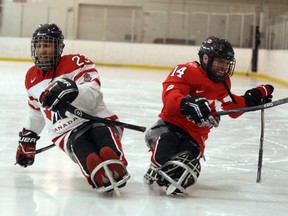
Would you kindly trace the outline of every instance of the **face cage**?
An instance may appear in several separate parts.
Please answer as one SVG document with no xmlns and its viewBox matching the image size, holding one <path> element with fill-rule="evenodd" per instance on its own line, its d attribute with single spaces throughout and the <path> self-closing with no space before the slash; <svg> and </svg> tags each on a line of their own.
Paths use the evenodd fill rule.
<svg viewBox="0 0 288 216">
<path fill-rule="evenodd" d="M 31 57 L 36 67 L 39 68 L 44 71 L 47 71 L 57 65 L 58 61 L 61 56 L 63 49 L 63 42 L 60 41 L 54 38 L 49 36 L 44 36 L 46 37 L 33 38 L 31 42 Z M 36 55 L 35 50 L 36 52 L 36 44 L 40 42 L 50 43 L 54 43 L 54 54 L 52 55 L 46 55 L 48 54 L 42 55 Z M 38 60 L 43 58 L 49 58 L 49 60 L 48 61 L 40 62 L 40 60 Z"/>
<path fill-rule="evenodd" d="M 236 63 L 236 59 L 235 58 L 231 59 L 230 64 L 228 70 L 228 72 L 222 76 L 217 76 L 215 72 L 211 71 L 212 63 L 214 59 L 213 57 L 211 61 L 209 58 L 209 61 L 206 68 L 207 68 L 206 71 L 209 78 L 214 81 L 218 83 L 220 83 L 226 80 L 227 78 L 232 76 L 233 75 Z"/>
</svg>

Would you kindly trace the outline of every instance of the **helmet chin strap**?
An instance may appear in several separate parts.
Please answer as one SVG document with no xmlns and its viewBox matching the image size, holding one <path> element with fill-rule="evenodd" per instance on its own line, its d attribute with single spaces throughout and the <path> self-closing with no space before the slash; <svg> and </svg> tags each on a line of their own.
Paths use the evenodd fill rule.
<svg viewBox="0 0 288 216">
<path fill-rule="evenodd" d="M 45 77 L 48 71 L 46 70 L 42 70 L 42 76 Z"/>
<path fill-rule="evenodd" d="M 227 91 L 234 104 L 237 104 L 237 102 L 233 96 L 229 88 L 228 87 L 227 83 L 226 83 L 224 79 L 223 83 L 225 87 L 225 88 Z"/>
</svg>

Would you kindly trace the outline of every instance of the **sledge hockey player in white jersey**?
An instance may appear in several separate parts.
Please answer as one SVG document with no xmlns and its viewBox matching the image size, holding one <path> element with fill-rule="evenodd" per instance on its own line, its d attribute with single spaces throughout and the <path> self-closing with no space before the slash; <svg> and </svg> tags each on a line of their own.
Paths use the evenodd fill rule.
<svg viewBox="0 0 288 216">
<path fill-rule="evenodd" d="M 25 85 L 28 95 L 29 114 L 25 126 L 19 134 L 19 143 L 16 154 L 16 163 L 23 167 L 33 165 L 36 151 L 36 143 L 40 136 L 39 136 L 45 125 L 53 142 L 69 156 L 74 162 L 78 164 L 82 172 L 90 184 L 97 192 L 118 191 L 118 188 L 125 186 L 130 176 L 126 170 L 127 162 L 124 155 L 121 142 L 123 128 L 113 126 L 109 126 L 102 123 L 89 121 L 78 117 L 66 111 L 65 107 L 67 103 L 70 103 L 78 108 L 91 115 L 117 121 L 118 117 L 111 111 L 106 106 L 103 100 L 103 94 L 100 89 L 101 84 L 99 75 L 93 62 L 79 54 L 61 55 L 64 47 L 64 37 L 60 28 L 55 24 L 41 24 L 36 30 L 33 35 L 31 43 L 31 55 L 35 65 L 28 70 L 25 80 Z"/>
</svg>

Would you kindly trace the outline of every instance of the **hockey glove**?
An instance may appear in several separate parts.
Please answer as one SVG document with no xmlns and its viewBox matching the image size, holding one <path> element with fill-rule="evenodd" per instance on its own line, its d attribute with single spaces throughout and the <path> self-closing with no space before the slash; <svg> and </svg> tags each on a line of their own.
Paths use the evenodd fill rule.
<svg viewBox="0 0 288 216">
<path fill-rule="evenodd" d="M 189 120 L 193 120 L 199 127 L 203 127 L 206 126 L 210 127 L 215 126 L 213 127 L 218 127 L 220 119 L 221 118 L 214 117 L 212 116 L 208 101 L 204 98 L 199 96 L 193 96 L 186 95 L 182 100 L 180 104 L 180 110 L 181 114 L 186 115 Z"/>
<path fill-rule="evenodd" d="M 247 108 L 248 107 L 255 106 L 259 105 L 263 103 L 267 103 L 272 101 L 272 95 L 274 88 L 272 85 L 266 84 L 267 85 L 262 85 L 251 89 L 246 91 L 244 95 L 245 100 Z"/>
<path fill-rule="evenodd" d="M 23 167 L 26 167 L 31 165 L 35 162 L 34 161 L 36 150 L 36 143 L 37 141 L 40 137 L 34 132 L 23 128 L 23 129 L 19 134 L 19 143 L 16 154 L 16 164 L 18 164 Z"/>
<path fill-rule="evenodd" d="M 73 102 L 78 95 L 78 88 L 74 81 L 66 78 L 62 78 L 55 82 L 50 84 L 45 90 L 45 91 L 41 93 L 39 100 L 43 107 L 47 109 L 51 110 L 55 112 L 62 108 L 66 108 L 65 107 L 68 101 L 69 103 Z"/>
</svg>

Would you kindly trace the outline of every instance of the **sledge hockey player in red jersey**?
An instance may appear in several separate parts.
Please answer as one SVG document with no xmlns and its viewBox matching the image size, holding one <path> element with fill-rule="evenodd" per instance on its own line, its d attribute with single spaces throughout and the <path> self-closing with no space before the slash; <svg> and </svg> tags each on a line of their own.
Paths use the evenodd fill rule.
<svg viewBox="0 0 288 216">
<path fill-rule="evenodd" d="M 120 140 L 123 132 L 122 128 L 110 126 L 104 124 L 82 119 L 70 113 L 66 112 L 65 105 L 69 103 L 90 114 L 102 118 L 106 118 L 112 120 L 118 120 L 117 116 L 107 108 L 103 100 L 103 94 L 100 89 L 101 85 L 99 75 L 93 62 L 79 54 L 61 55 L 64 47 L 64 37 L 60 28 L 55 24 L 41 24 L 33 34 L 31 45 L 31 53 L 35 66 L 31 67 L 26 74 L 25 85 L 28 95 L 29 114 L 25 126 L 19 134 L 20 138 L 16 154 L 16 163 L 23 167 L 33 165 L 35 156 L 36 143 L 43 128 L 46 126 L 53 143 L 65 152 L 74 162 L 78 164 L 83 174 L 87 179 L 89 184 L 99 192 L 114 191 L 118 191 L 118 187 L 124 187 L 130 176 L 126 170 L 127 162 L 125 158 Z"/>
<path fill-rule="evenodd" d="M 147 172 L 144 176 L 147 183 L 152 184 L 155 180 L 159 186 L 166 186 L 166 194 L 184 193 L 186 188 L 194 184 L 199 176 L 201 168 L 199 159 L 203 156 L 205 148 L 205 142 L 212 127 L 217 127 L 221 118 L 215 115 L 216 110 L 220 108 L 227 110 L 260 105 L 265 99 L 266 103 L 272 99 L 273 86 L 268 84 L 259 86 L 246 91 L 245 95 L 239 96 L 234 94 L 230 91 L 231 87 L 231 82 L 230 78 L 234 71 L 235 64 L 234 51 L 231 45 L 227 40 L 212 36 L 209 36 L 202 44 L 198 52 L 200 63 L 196 61 L 177 65 L 170 73 L 163 83 L 162 99 L 163 107 L 158 120 L 145 134 L 145 140 L 148 147 L 152 151 L 151 164 Z M 231 114 L 230 117 L 236 118 L 242 114 Z"/>
</svg>

